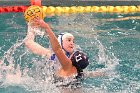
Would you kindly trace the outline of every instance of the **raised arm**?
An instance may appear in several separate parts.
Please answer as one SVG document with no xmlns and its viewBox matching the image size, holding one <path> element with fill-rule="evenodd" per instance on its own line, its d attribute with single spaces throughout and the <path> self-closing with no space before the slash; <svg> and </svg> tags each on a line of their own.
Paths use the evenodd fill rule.
<svg viewBox="0 0 140 93">
<path fill-rule="evenodd" d="M 45 48 L 39 44 L 34 41 L 35 35 L 34 31 L 35 30 L 31 29 L 30 28 L 28 25 L 28 30 L 27 35 L 24 41 L 26 47 L 34 53 L 42 56 L 47 56 L 49 58 L 51 55 L 52 51 L 49 49 Z"/>
<path fill-rule="evenodd" d="M 52 48 L 59 60 L 61 64 L 63 69 L 66 70 L 70 68 L 71 66 L 72 68 L 72 63 L 70 59 L 66 57 L 66 56 L 61 47 L 57 39 L 57 38 L 50 27 L 49 26 L 49 25 L 42 20 L 38 19 L 35 19 L 36 23 L 38 24 L 42 27 L 46 29 L 47 30 L 45 30 L 49 38 L 51 45 Z"/>
</svg>

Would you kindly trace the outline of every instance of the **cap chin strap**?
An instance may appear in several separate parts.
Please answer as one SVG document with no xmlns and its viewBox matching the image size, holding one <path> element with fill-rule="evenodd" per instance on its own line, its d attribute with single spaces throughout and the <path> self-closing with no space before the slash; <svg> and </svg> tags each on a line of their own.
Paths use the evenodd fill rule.
<svg viewBox="0 0 140 93">
<path fill-rule="evenodd" d="M 84 75 L 83 73 L 83 69 L 79 68 L 75 68 L 77 69 L 77 74 L 76 79 L 82 79 Z"/>
</svg>

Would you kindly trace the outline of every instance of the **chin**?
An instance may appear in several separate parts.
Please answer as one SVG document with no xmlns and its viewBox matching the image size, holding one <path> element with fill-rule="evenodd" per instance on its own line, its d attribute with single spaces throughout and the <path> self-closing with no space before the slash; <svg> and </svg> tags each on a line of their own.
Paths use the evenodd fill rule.
<svg viewBox="0 0 140 93">
<path fill-rule="evenodd" d="M 74 50 L 73 49 L 68 52 L 73 53 Z"/>
<path fill-rule="evenodd" d="M 66 50 L 67 52 L 72 53 L 73 53 L 74 49 L 72 48 L 70 48 Z"/>
<path fill-rule="evenodd" d="M 67 52 L 72 53 L 72 50 L 66 50 Z"/>
</svg>

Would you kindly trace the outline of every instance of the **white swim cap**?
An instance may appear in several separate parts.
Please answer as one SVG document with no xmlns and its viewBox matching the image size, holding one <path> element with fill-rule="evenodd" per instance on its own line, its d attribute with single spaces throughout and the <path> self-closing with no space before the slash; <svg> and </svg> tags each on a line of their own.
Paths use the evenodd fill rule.
<svg viewBox="0 0 140 93">
<path fill-rule="evenodd" d="M 62 33 L 58 35 L 58 41 L 59 43 L 63 48 L 62 41 L 63 40 L 69 37 L 73 37 L 74 36 L 70 33 L 69 33 L 65 32 L 67 33 Z"/>
</svg>

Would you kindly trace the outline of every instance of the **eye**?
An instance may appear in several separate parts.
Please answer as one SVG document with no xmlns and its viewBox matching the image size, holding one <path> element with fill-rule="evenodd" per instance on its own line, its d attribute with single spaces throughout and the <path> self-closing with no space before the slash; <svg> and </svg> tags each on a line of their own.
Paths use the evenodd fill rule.
<svg viewBox="0 0 140 93">
<path fill-rule="evenodd" d="M 70 38 L 66 39 L 70 42 L 71 42 L 71 39 Z"/>
<path fill-rule="evenodd" d="M 74 44 L 74 40 L 70 38 L 66 39 L 70 42 L 73 42 Z"/>
<path fill-rule="evenodd" d="M 74 43 L 75 43 L 74 39 L 73 42 Z"/>
</svg>

